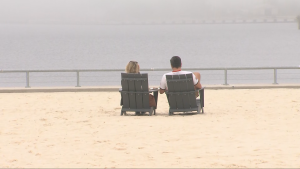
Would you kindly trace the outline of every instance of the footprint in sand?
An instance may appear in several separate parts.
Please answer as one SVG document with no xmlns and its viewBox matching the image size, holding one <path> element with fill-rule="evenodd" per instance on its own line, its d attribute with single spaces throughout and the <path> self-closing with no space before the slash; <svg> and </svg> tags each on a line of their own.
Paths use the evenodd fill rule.
<svg viewBox="0 0 300 169">
<path fill-rule="evenodd" d="M 235 164 L 231 164 L 226 166 L 228 168 L 246 168 L 246 166 L 242 166 Z"/>
<path fill-rule="evenodd" d="M 126 150 L 126 148 L 115 148 L 117 147 L 113 148 L 116 150 L 121 150 L 119 151 Z"/>
<path fill-rule="evenodd" d="M 98 144 L 102 143 L 102 141 L 95 141 L 94 144 Z"/>
<path fill-rule="evenodd" d="M 76 123 L 86 123 L 90 121 L 86 120 L 84 121 L 79 121 Z"/>
<path fill-rule="evenodd" d="M 263 160 L 257 159 L 253 160 L 250 160 L 250 162 L 252 162 L 256 164 L 261 164 L 266 163 L 268 162 Z"/>
<path fill-rule="evenodd" d="M 22 143 L 20 142 L 13 142 L 16 144 L 20 145 Z"/>
<path fill-rule="evenodd" d="M 124 146 L 128 144 L 124 143 L 118 143 L 115 145 L 119 145 Z"/>
</svg>

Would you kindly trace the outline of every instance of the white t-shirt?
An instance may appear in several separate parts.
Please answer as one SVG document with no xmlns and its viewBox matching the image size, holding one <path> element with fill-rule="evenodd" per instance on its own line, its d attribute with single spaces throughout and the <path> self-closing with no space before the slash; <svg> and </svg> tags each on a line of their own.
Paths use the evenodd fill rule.
<svg viewBox="0 0 300 169">
<path fill-rule="evenodd" d="M 186 74 L 190 74 L 192 73 L 193 77 L 193 81 L 195 86 L 198 82 L 198 80 L 192 72 L 187 71 L 179 71 L 177 72 L 171 72 L 164 74 L 161 80 L 160 87 L 161 88 L 159 89 L 168 90 L 166 78 L 166 75 L 175 75 Z"/>
</svg>

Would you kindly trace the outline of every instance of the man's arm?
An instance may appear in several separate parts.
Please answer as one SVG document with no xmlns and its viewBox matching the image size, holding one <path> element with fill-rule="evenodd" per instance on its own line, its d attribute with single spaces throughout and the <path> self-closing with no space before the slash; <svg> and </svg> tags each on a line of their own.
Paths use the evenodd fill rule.
<svg viewBox="0 0 300 169">
<path fill-rule="evenodd" d="M 198 83 L 195 85 L 195 89 L 201 89 L 202 87 L 202 86 L 199 80 L 198 79 Z"/>
<path fill-rule="evenodd" d="M 161 94 L 165 93 L 166 87 L 167 86 L 166 83 L 166 78 L 164 74 L 163 76 L 160 83 L 160 94 Z"/>
<path fill-rule="evenodd" d="M 193 76 L 194 80 L 193 78 L 194 82 L 198 82 L 194 85 L 195 89 L 201 89 L 202 87 L 201 83 L 200 82 L 201 76 L 199 72 L 193 72 Z"/>
</svg>

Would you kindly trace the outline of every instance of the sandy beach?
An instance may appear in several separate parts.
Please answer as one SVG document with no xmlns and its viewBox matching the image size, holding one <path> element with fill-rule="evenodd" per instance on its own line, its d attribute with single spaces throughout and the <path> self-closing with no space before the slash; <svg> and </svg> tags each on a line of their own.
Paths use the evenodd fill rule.
<svg viewBox="0 0 300 169">
<path fill-rule="evenodd" d="M 126 168 L 130 167 L 137 168 L 184 168 L 188 167 L 207 168 L 275 168 L 300 168 L 300 89 L 229 89 L 225 90 L 205 90 L 205 114 L 188 115 L 184 114 L 168 116 L 168 103 L 165 95 L 159 95 L 158 107 L 156 116 L 133 116 L 133 112 L 126 116 L 120 116 L 120 94 L 116 92 L 72 92 L 50 93 L 0 93 L 0 168 L 7 168 L 76 168 L 80 167 L 93 168 Z"/>
</svg>

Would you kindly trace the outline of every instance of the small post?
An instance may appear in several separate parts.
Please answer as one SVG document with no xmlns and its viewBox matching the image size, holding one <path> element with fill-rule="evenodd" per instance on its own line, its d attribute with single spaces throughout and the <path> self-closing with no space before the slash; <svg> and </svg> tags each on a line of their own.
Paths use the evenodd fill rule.
<svg viewBox="0 0 300 169">
<path fill-rule="evenodd" d="M 81 87 L 80 84 L 80 80 L 79 71 L 75 72 L 77 73 L 77 86 L 74 87 Z"/>
<path fill-rule="evenodd" d="M 29 72 L 26 72 L 26 84 L 25 88 L 30 88 L 29 83 Z"/>
<path fill-rule="evenodd" d="M 300 29 L 300 15 L 298 15 L 297 18 L 298 26 L 299 31 Z"/>
<path fill-rule="evenodd" d="M 224 75 L 225 79 L 224 77 L 225 82 L 224 85 L 228 85 L 227 80 L 227 69 L 225 69 L 224 71 Z"/>
<path fill-rule="evenodd" d="M 274 69 L 274 83 L 272 84 L 278 84 L 277 81 L 277 69 Z"/>
</svg>

